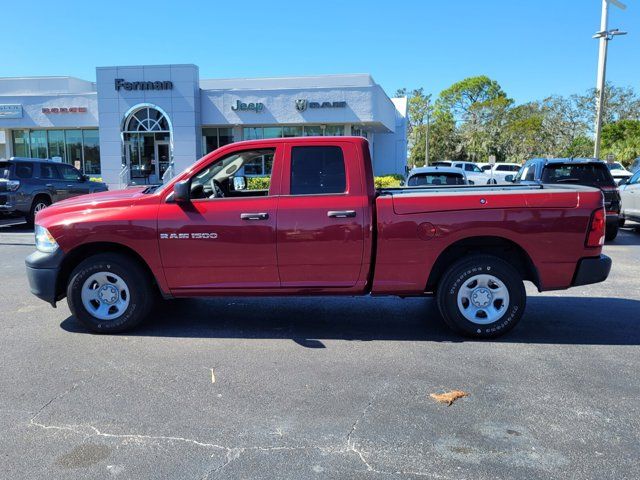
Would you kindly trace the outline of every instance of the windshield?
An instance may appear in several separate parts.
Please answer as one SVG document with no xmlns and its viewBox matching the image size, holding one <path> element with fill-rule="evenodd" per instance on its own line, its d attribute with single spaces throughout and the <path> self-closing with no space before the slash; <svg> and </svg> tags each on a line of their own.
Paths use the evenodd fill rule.
<svg viewBox="0 0 640 480">
<path fill-rule="evenodd" d="M 607 163 L 607 166 L 609 170 L 621 169 L 625 169 L 624 168 L 620 163 L 615 162 L 613 163 Z"/>
<path fill-rule="evenodd" d="M 10 174 L 11 164 L 8 162 L 0 162 L 0 179 L 8 179 Z"/>
<path fill-rule="evenodd" d="M 542 183 L 572 183 L 599 187 L 602 186 L 615 186 L 614 180 L 605 165 L 601 163 L 585 163 L 581 164 L 548 164 L 544 169 L 542 176 Z"/>
<path fill-rule="evenodd" d="M 461 174 L 444 172 L 435 172 L 433 173 L 418 173 L 411 176 L 408 181 L 408 186 L 441 185 L 464 185 L 465 183 L 463 176 Z"/>
</svg>

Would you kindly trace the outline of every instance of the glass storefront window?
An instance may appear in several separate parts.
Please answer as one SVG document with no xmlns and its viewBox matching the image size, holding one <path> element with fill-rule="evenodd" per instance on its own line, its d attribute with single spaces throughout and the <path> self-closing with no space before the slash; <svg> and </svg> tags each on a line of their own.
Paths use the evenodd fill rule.
<svg viewBox="0 0 640 480">
<path fill-rule="evenodd" d="M 29 134 L 30 157 L 35 158 L 40 158 L 44 159 L 47 158 L 47 135 L 45 130 L 32 130 Z"/>
<path fill-rule="evenodd" d="M 100 174 L 100 165 L 99 142 L 98 130 L 82 130 L 83 140 L 84 166 L 84 174 Z"/>
<path fill-rule="evenodd" d="M 305 125 L 304 128 L 304 136 L 322 136 L 323 134 L 323 130 L 319 125 L 317 126 L 309 126 Z"/>
<path fill-rule="evenodd" d="M 203 128 L 202 131 L 204 153 L 207 154 L 227 144 L 233 143 L 233 130 L 230 128 Z"/>
<path fill-rule="evenodd" d="M 283 136 L 286 137 L 297 137 L 302 136 L 302 127 L 300 126 L 287 126 L 289 127 L 284 127 L 283 132 Z"/>
<path fill-rule="evenodd" d="M 65 140 L 67 156 L 66 161 L 77 169 L 82 170 L 82 130 L 65 130 Z"/>
<path fill-rule="evenodd" d="M 267 139 L 270 138 L 281 138 L 283 132 L 281 127 L 264 127 L 263 130 L 263 138 Z"/>
<path fill-rule="evenodd" d="M 100 174 L 99 134 L 97 129 L 77 129 L 59 130 L 54 129 L 50 130 L 16 130 L 12 131 L 13 145 L 13 155 L 18 157 L 49 158 L 60 157 L 64 163 L 68 163 L 88 174 Z"/>
<path fill-rule="evenodd" d="M 344 126 L 340 125 L 328 125 L 325 127 L 324 134 L 326 136 L 343 136 L 344 134 Z"/>
<path fill-rule="evenodd" d="M 366 138 L 367 138 L 367 132 L 363 129 L 359 127 L 353 126 L 351 128 L 351 135 L 354 136 L 360 136 Z"/>
<path fill-rule="evenodd" d="M 64 163 L 65 161 L 66 163 L 65 148 L 64 131 L 60 130 L 49 130 L 48 133 L 48 158 L 60 157 Z"/>
<path fill-rule="evenodd" d="M 13 130 L 13 151 L 14 156 L 19 157 L 30 157 L 29 151 L 28 138 L 28 131 L 18 130 Z"/>
<path fill-rule="evenodd" d="M 248 128 L 243 128 L 243 139 L 245 140 L 249 140 L 262 139 L 263 137 L 263 131 L 262 127 L 250 127 Z"/>
<path fill-rule="evenodd" d="M 218 128 L 218 148 L 228 144 L 233 143 L 233 130 L 230 128 Z"/>
</svg>

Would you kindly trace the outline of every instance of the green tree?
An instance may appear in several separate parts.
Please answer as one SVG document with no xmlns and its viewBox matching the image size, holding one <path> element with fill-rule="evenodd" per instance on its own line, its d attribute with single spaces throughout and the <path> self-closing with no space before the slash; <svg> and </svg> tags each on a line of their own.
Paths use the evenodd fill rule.
<svg viewBox="0 0 640 480">
<path fill-rule="evenodd" d="M 640 120 L 621 120 L 604 125 L 602 131 L 602 149 L 603 155 L 613 154 L 616 160 L 620 161 L 627 166 L 634 159 L 640 156 Z"/>
<path fill-rule="evenodd" d="M 424 165 L 425 159 L 425 125 L 432 113 L 433 107 L 431 103 L 431 94 L 425 94 L 423 88 L 418 88 L 411 91 L 408 97 L 408 123 L 409 157 L 408 162 L 410 167 Z M 407 93 L 406 88 L 401 88 L 396 93 Z"/>
</svg>

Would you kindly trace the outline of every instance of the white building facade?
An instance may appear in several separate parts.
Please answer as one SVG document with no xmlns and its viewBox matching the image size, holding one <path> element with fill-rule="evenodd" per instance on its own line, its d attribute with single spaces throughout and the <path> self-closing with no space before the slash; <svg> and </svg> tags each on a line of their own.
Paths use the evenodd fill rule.
<svg viewBox="0 0 640 480">
<path fill-rule="evenodd" d="M 14 156 L 56 159 L 74 165 L 90 176 L 101 177 L 113 189 L 133 183 L 159 183 L 163 177 L 181 171 L 206 153 L 231 142 L 252 139 L 320 135 L 361 135 L 369 139 L 375 175 L 405 173 L 407 154 L 407 98 L 390 99 L 368 74 L 307 77 L 208 80 L 201 79 L 196 65 L 164 65 L 156 66 L 100 67 L 96 68 L 96 83 L 71 77 L 0 78 L 0 159 Z M 270 175 L 269 166 L 255 164 L 245 169 L 246 176 Z"/>
</svg>

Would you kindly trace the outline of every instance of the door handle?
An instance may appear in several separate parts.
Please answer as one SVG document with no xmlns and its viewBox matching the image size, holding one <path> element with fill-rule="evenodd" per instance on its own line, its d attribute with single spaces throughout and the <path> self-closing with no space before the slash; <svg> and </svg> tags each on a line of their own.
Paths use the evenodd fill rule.
<svg viewBox="0 0 640 480">
<path fill-rule="evenodd" d="M 48 188 L 53 188 L 53 184 L 48 183 L 49 184 L 44 185 Z"/>
<path fill-rule="evenodd" d="M 243 220 L 265 220 L 269 218 L 269 214 L 267 213 L 241 213 L 240 218 Z"/>
<path fill-rule="evenodd" d="M 356 215 L 356 211 L 354 210 L 344 210 L 340 211 L 328 211 L 327 214 L 328 217 L 337 218 L 344 218 L 355 217 Z"/>
</svg>

